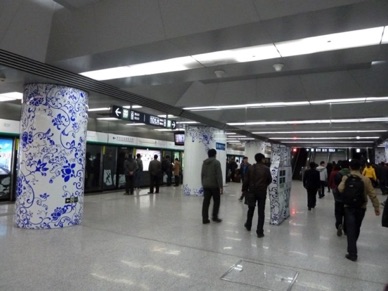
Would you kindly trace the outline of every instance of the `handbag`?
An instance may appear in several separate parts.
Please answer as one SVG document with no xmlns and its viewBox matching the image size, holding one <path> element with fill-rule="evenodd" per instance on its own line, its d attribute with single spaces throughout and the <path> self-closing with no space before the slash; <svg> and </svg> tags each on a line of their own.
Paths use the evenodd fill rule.
<svg viewBox="0 0 388 291">
<path fill-rule="evenodd" d="M 388 227 L 388 197 L 385 202 L 382 216 L 382 226 L 384 227 Z"/>
</svg>

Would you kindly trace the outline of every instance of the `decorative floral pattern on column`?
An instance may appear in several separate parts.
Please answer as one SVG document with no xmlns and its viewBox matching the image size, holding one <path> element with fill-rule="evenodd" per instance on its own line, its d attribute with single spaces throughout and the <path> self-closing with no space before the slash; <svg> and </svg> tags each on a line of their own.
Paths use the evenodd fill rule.
<svg viewBox="0 0 388 291">
<path fill-rule="evenodd" d="M 87 112 L 88 94 L 82 91 L 72 88 L 50 84 L 30 84 L 25 86 L 21 123 L 21 128 L 19 152 L 19 162 L 17 182 L 17 193 L 15 222 L 18 227 L 33 229 L 43 229 L 60 228 L 78 224 L 82 221 L 84 185 L 86 135 L 88 117 Z"/>
<path fill-rule="evenodd" d="M 280 205 L 278 193 L 278 174 L 280 162 L 281 155 L 280 150 L 280 144 L 272 144 L 271 155 L 271 165 L 270 169 L 272 177 L 272 182 L 269 187 L 270 210 L 270 224 L 279 224 L 280 218 Z"/>
<path fill-rule="evenodd" d="M 225 133 L 221 130 L 215 128 L 203 126 L 186 126 L 185 135 L 185 160 L 184 175 L 183 194 L 187 196 L 193 195 L 194 196 L 203 196 L 203 189 L 201 183 L 201 171 L 202 163 L 207 157 L 207 153 L 209 149 L 216 148 L 216 142 L 222 142 L 226 143 Z M 223 161 L 220 160 L 221 166 Z"/>
<path fill-rule="evenodd" d="M 290 215 L 289 206 L 292 179 L 291 156 L 290 149 L 284 145 L 272 144 L 271 168 L 271 172 L 273 180 L 270 186 L 270 191 L 269 193 L 271 210 L 270 213 L 270 224 L 278 225 L 282 223 Z"/>
</svg>

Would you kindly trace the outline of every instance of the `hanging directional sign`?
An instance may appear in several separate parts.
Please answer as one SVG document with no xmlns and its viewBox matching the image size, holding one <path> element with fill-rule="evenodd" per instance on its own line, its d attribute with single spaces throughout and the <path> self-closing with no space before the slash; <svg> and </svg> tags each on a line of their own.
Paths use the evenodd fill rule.
<svg viewBox="0 0 388 291">
<path fill-rule="evenodd" d="M 137 123 L 144 123 L 149 125 L 167 128 L 170 128 L 175 129 L 176 127 L 176 121 L 168 120 L 167 119 L 156 116 L 151 115 L 127 109 L 120 106 L 112 105 L 111 108 L 111 116 L 119 119 L 131 121 Z"/>
</svg>

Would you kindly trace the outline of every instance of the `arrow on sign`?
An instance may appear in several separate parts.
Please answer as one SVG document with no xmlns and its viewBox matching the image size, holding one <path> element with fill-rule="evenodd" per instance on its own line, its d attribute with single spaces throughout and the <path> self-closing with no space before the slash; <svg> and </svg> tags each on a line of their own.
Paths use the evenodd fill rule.
<svg viewBox="0 0 388 291">
<path fill-rule="evenodd" d="M 171 121 L 171 128 L 174 129 L 176 128 L 176 121 Z"/>
<path fill-rule="evenodd" d="M 117 108 L 115 111 L 116 116 L 119 117 L 120 117 L 122 112 L 121 113 L 120 108 Z"/>
</svg>

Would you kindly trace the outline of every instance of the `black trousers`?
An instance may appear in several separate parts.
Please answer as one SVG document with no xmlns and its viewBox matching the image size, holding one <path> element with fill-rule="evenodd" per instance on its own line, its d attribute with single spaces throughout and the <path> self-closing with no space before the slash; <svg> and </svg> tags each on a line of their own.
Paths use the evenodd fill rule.
<svg viewBox="0 0 388 291">
<path fill-rule="evenodd" d="M 336 228 L 338 229 L 338 227 L 341 223 L 342 224 L 344 232 L 346 233 L 347 231 L 346 232 L 345 214 L 345 210 L 344 203 L 337 201 L 335 201 L 334 209 L 336 222 L 335 223 Z"/>
<path fill-rule="evenodd" d="M 126 194 L 130 194 L 129 193 L 133 194 L 134 192 L 134 176 L 132 175 L 125 175 L 126 182 L 125 189 Z"/>
<path fill-rule="evenodd" d="M 180 176 L 178 175 L 173 176 L 175 177 L 175 186 L 179 186 L 180 180 Z"/>
<path fill-rule="evenodd" d="M 172 182 L 172 172 L 170 171 L 168 171 L 166 172 L 167 176 L 167 181 L 166 186 L 171 186 Z"/>
<path fill-rule="evenodd" d="M 307 204 L 308 208 L 314 208 L 316 205 L 316 197 L 318 189 L 314 188 L 307 188 Z"/>
<path fill-rule="evenodd" d="M 263 229 L 265 218 L 265 211 L 266 197 L 266 193 L 262 193 L 255 196 L 258 209 L 258 218 L 257 229 L 257 233 L 261 234 L 264 232 Z M 255 209 L 255 205 L 250 204 L 248 207 L 247 217 L 246 226 L 250 228 L 252 225 L 252 221 L 254 214 Z"/>
<path fill-rule="evenodd" d="M 320 189 L 318 195 L 319 193 L 319 197 L 321 197 L 325 196 L 325 190 L 326 182 L 324 181 L 320 181 Z"/>
<path fill-rule="evenodd" d="M 220 204 L 220 189 L 218 188 L 204 188 L 204 198 L 202 208 L 202 215 L 203 221 L 205 221 L 209 219 L 209 214 L 208 214 L 211 198 L 213 198 L 213 204 L 212 219 L 217 219 L 218 217 L 219 210 Z"/>
<path fill-rule="evenodd" d="M 156 193 L 159 193 L 159 184 L 160 182 L 159 175 L 152 175 L 151 173 L 150 178 L 150 193 L 154 193 L 154 186 L 155 188 Z"/>
<path fill-rule="evenodd" d="M 366 209 L 364 208 L 355 208 L 345 207 L 345 219 L 347 230 L 347 244 L 348 242 L 347 250 L 350 256 L 355 257 L 357 257 L 357 241 L 359 237 L 360 233 L 360 229 L 364 218 Z"/>
</svg>

